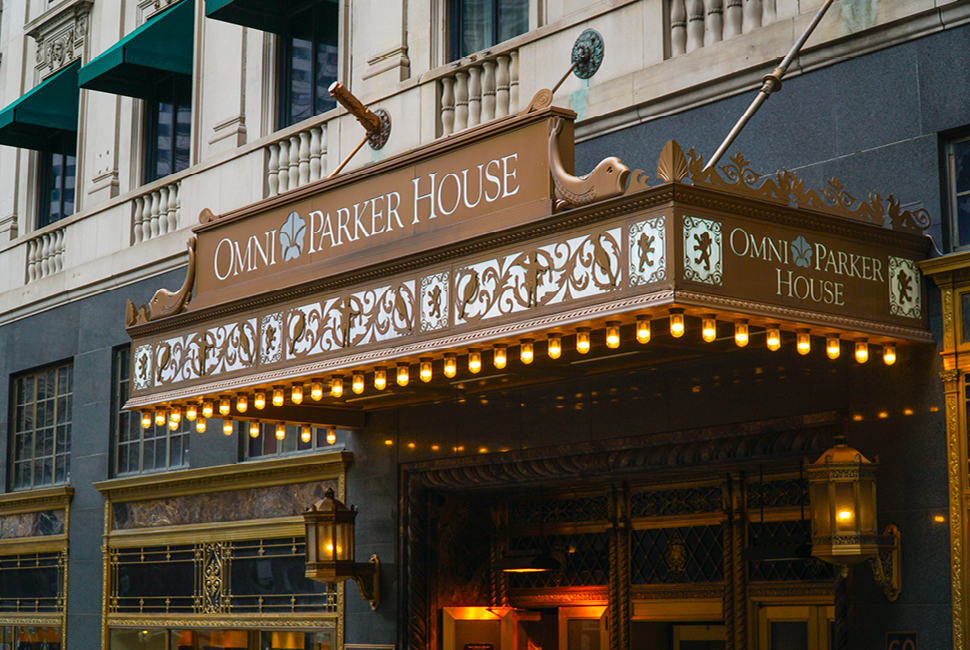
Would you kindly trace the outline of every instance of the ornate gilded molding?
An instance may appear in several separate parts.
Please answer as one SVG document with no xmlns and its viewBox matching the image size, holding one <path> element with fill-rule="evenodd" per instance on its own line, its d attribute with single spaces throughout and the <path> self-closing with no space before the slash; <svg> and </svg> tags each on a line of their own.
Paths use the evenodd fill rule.
<svg viewBox="0 0 970 650">
<path fill-rule="evenodd" d="M 196 269 L 196 247 L 197 239 L 194 235 L 187 240 L 188 260 L 186 278 L 181 288 L 175 292 L 163 288 L 158 290 L 148 304 L 136 309 L 134 305 L 129 299 L 126 303 L 126 327 L 131 327 L 181 313 L 185 308 L 192 295 Z"/>
<path fill-rule="evenodd" d="M 33 512 L 69 507 L 75 488 L 67 486 L 53 488 L 20 492 L 16 492 L 0 495 L 0 515 Z"/>
<path fill-rule="evenodd" d="M 58 7 L 52 12 L 47 12 L 26 26 L 26 31 L 36 42 L 35 64 L 42 77 L 50 76 L 75 60 L 83 59 L 88 31 L 90 9 L 94 0 L 73 0 Z"/>
<path fill-rule="evenodd" d="M 123 615 L 108 615 L 107 626 L 146 627 L 200 628 L 232 628 L 255 629 L 268 627 L 289 629 L 300 628 L 336 627 L 339 614 L 330 614 L 312 615 L 302 614 L 298 617 L 282 617 L 277 615 L 257 614 L 247 614 L 235 617 L 200 615 L 187 615 L 178 617 L 164 616 L 148 616 L 134 617 Z"/>
<path fill-rule="evenodd" d="M 965 650 L 966 619 L 965 602 L 966 585 L 964 584 L 965 563 L 963 539 L 966 516 L 962 501 L 965 464 L 961 441 L 960 412 L 960 398 L 955 380 L 947 384 L 953 386 L 953 391 L 947 390 L 946 402 L 947 465 L 948 469 L 951 563 L 951 586 L 953 641 L 953 650 Z"/>
</svg>

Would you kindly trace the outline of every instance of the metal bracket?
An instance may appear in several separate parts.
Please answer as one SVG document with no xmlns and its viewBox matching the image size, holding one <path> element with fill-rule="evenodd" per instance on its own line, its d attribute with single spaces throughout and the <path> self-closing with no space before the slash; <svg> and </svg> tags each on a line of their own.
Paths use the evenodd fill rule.
<svg viewBox="0 0 970 650">
<path fill-rule="evenodd" d="M 376 611 L 380 602 L 380 585 L 379 580 L 380 574 L 379 567 L 380 563 L 376 554 L 372 555 L 368 563 L 355 563 L 354 568 L 355 574 L 353 578 L 357 585 L 359 593 L 363 599 L 369 601 L 372 610 Z"/>
<path fill-rule="evenodd" d="M 602 36 L 595 29 L 587 29 L 577 38 L 572 49 L 571 60 L 574 67 L 573 72 L 579 79 L 589 79 L 597 72 L 603 60 L 604 54 L 604 42 Z"/>
<path fill-rule="evenodd" d="M 880 540 L 878 555 L 869 559 L 875 581 L 878 586 L 882 587 L 886 596 L 889 601 L 896 601 L 900 595 L 901 587 L 900 546 L 900 532 L 894 525 L 889 525 Z"/>
</svg>

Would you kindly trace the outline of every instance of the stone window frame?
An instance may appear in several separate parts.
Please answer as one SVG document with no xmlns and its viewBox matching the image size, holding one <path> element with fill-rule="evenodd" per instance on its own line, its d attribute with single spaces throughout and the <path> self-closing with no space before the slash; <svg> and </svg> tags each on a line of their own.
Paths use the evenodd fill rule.
<svg viewBox="0 0 970 650">
<path fill-rule="evenodd" d="M 10 486 L 12 491 L 17 492 L 68 484 L 70 480 L 71 432 L 73 417 L 73 360 L 50 365 L 14 376 L 11 381 L 12 416 L 10 442 Z M 53 397 L 53 422 L 51 427 L 53 438 L 51 445 L 51 453 L 38 457 L 37 452 L 36 436 L 38 431 L 36 412 L 38 401 L 36 395 L 37 381 L 41 374 L 53 373 L 54 380 Z M 24 458 L 19 458 L 17 454 L 17 437 L 30 433 L 31 457 L 29 461 L 31 471 L 30 485 L 20 485 L 17 481 L 17 465 L 29 462 Z M 38 460 L 51 459 L 51 482 L 36 482 Z M 32 405 L 34 415 L 30 428 L 19 429 L 19 408 Z M 33 378 L 33 398 L 20 405 L 18 396 L 21 382 Z M 68 370 L 70 386 L 69 392 L 61 392 L 61 372 L 64 368 Z M 64 475 L 61 480 L 57 480 L 57 462 L 59 457 L 64 459 Z M 60 421 L 63 408 L 61 399 L 67 399 L 66 419 Z M 59 441 L 58 437 L 62 434 L 66 436 L 62 442 L 63 452 L 58 452 Z"/>
</svg>

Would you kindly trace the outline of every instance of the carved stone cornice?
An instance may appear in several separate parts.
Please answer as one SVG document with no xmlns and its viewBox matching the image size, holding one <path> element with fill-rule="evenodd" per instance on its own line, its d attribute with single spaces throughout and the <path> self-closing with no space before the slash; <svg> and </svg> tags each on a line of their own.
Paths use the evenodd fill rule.
<svg viewBox="0 0 970 650">
<path fill-rule="evenodd" d="M 941 380 L 945 385 L 947 392 L 954 392 L 957 388 L 956 382 L 960 379 L 959 378 L 961 371 L 958 369 L 954 368 L 941 371 L 939 376 Z"/>
<path fill-rule="evenodd" d="M 69 507 L 74 490 L 71 486 L 59 487 L 0 495 L 0 515 L 34 512 Z"/>
<path fill-rule="evenodd" d="M 43 14 L 26 26 L 26 31 L 37 43 L 35 64 L 42 77 L 47 77 L 76 60 L 84 58 L 89 22 L 89 13 L 94 0 L 70 0 Z"/>
</svg>

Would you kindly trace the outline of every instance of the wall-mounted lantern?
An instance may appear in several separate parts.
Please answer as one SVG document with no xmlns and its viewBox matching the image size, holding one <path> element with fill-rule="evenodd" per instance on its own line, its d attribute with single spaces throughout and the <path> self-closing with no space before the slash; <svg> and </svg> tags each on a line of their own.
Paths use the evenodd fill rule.
<svg viewBox="0 0 970 650">
<path fill-rule="evenodd" d="M 372 555 L 369 562 L 355 562 L 355 519 L 358 511 L 349 508 L 335 498 L 333 488 L 328 488 L 323 499 L 319 500 L 304 512 L 306 531 L 306 550 L 307 560 L 306 577 L 320 582 L 335 583 L 351 578 L 355 580 L 362 598 L 370 602 L 371 608 L 376 610 L 379 604 L 379 561 L 376 555 Z"/>
<path fill-rule="evenodd" d="M 868 560 L 871 564 L 876 582 L 883 588 L 888 600 L 895 601 L 900 591 L 900 552 L 899 532 L 894 525 L 888 527 L 883 535 L 878 535 L 876 519 L 876 470 L 878 463 L 869 462 L 861 453 L 845 444 L 843 436 L 837 436 L 835 445 L 808 467 L 812 523 L 812 556 L 842 567 L 843 575 L 847 575 L 849 566 Z"/>
</svg>

